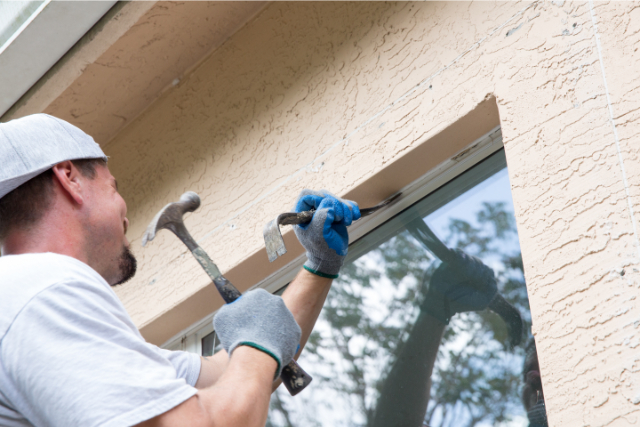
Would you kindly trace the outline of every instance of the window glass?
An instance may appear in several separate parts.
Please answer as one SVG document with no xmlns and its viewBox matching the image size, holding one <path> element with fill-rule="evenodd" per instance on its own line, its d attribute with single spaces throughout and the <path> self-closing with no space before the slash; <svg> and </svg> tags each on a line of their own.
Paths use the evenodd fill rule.
<svg viewBox="0 0 640 427">
<path fill-rule="evenodd" d="M 219 342 L 216 335 L 215 331 L 208 334 L 202 338 L 201 342 L 202 346 L 201 345 L 202 351 L 202 356 L 206 357 L 210 356 L 214 354 L 214 350 L 216 346 Z"/>
<path fill-rule="evenodd" d="M 273 394 L 267 427 L 400 426 L 404 427 L 485 426 L 522 426 L 546 424 L 536 353 L 530 337 L 530 314 L 504 152 L 499 151 L 351 245 L 340 278 L 335 281 L 323 310 L 299 363 L 314 379 L 311 385 L 296 397 L 290 397 L 282 386 Z M 442 253 L 444 245 L 479 259 L 481 263 L 459 254 L 446 265 L 433 252 L 451 257 L 449 249 Z M 440 320 L 455 311 L 446 327 Z M 444 244 L 438 249 L 436 238 Z"/>
</svg>

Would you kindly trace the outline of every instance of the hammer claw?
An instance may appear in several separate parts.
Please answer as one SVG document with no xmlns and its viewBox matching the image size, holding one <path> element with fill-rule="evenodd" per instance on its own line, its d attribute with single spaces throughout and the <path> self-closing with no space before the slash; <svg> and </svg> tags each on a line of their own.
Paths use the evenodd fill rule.
<svg viewBox="0 0 640 427">
<path fill-rule="evenodd" d="M 270 263 L 274 261 L 280 256 L 284 255 L 287 251 L 280 230 L 278 222 L 278 217 L 264 225 L 263 234 L 265 239 L 265 243 Z"/>
<path fill-rule="evenodd" d="M 142 247 L 146 246 L 147 242 L 152 241 L 155 237 L 157 231 L 177 222 L 182 223 L 182 216 L 187 212 L 193 212 L 199 207 L 201 202 L 199 197 L 196 192 L 189 191 L 182 194 L 178 202 L 169 203 L 162 208 L 154 217 L 147 228 L 142 238 Z"/>
</svg>

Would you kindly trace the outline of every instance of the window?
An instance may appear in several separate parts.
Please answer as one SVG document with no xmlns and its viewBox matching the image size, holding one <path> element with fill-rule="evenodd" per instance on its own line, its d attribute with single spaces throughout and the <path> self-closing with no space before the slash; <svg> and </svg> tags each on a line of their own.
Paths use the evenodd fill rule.
<svg viewBox="0 0 640 427">
<path fill-rule="evenodd" d="M 310 387 L 293 398 L 282 387 L 273 394 L 267 427 L 400 426 L 404 427 L 511 426 L 547 425 L 535 345 L 530 336 L 530 314 L 504 151 L 499 150 L 369 232 L 352 244 L 340 277 L 334 283 L 319 319 L 299 363 L 315 379 Z M 498 293 L 520 314 L 521 323 L 487 309 L 455 314 L 444 330 L 433 327 L 433 320 L 424 314 L 428 309 L 427 297 L 434 274 L 442 263 L 424 244 L 424 239 L 408 230 L 419 223 L 429 228 L 448 248 L 456 248 L 478 258 L 495 273 Z M 196 349 L 203 355 L 212 354 L 216 342 L 211 327 L 205 326 L 179 343 L 173 340 L 172 348 Z M 520 344 L 512 345 L 512 340 L 518 337 L 516 324 L 521 324 Z M 475 303 L 481 293 L 467 295 Z"/>
<path fill-rule="evenodd" d="M 340 278 L 336 280 L 311 338 L 299 361 L 301 366 L 315 378 L 311 387 L 292 399 L 283 388 L 274 393 L 268 425 L 273 427 L 340 426 L 528 426 L 529 422 L 521 398 L 526 337 L 515 347 L 511 346 L 507 322 L 490 310 L 455 314 L 441 337 L 420 314 L 430 281 L 441 262 L 407 230 L 407 226 L 423 220 L 445 244 L 479 258 L 495 272 L 499 293 L 521 314 L 526 334 L 530 332 L 530 314 L 504 152 L 501 150 L 440 188 L 422 200 L 352 244 Z M 538 386 L 537 368 L 530 363 L 530 389 Z M 428 371 L 431 354 L 438 348 L 431 377 Z M 542 398 L 533 390 L 535 401 Z M 430 400 L 426 401 L 426 390 L 430 391 Z"/>
</svg>

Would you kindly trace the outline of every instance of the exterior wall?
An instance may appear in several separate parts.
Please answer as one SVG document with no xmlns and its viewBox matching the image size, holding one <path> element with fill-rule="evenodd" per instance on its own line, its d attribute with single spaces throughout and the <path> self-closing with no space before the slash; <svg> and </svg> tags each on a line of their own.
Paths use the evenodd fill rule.
<svg viewBox="0 0 640 427">
<path fill-rule="evenodd" d="M 508 163 L 550 423 L 554 426 L 635 425 L 640 418 L 640 308 L 636 299 L 640 285 L 638 227 L 640 169 L 637 136 L 640 130 L 640 8 L 638 3 L 531 2 L 505 3 L 272 3 L 104 146 L 129 207 L 130 237 L 141 265 L 136 280 L 116 290 L 146 338 L 159 344 L 220 305 L 212 285 L 182 245 L 166 231 L 142 250 L 138 243 L 149 221 L 164 204 L 177 200 L 182 192 L 192 189 L 202 195 L 203 207 L 187 217 L 186 226 L 232 282 L 245 290 L 293 260 L 302 251 L 289 231 L 286 236 L 290 253 L 270 266 L 266 260 L 261 227 L 278 213 L 290 209 L 300 188 L 323 188 L 353 198 L 365 206 L 376 203 L 465 148 L 473 140 L 501 123 Z"/>
<path fill-rule="evenodd" d="M 520 49 L 520 60 L 528 65 L 519 70 L 510 85 L 509 99 L 498 98 L 509 165 L 536 336 L 539 346 L 546 400 L 553 425 L 632 425 L 638 422 L 640 411 L 639 344 L 640 308 L 638 301 L 640 248 L 638 244 L 637 217 L 632 215 L 634 202 L 638 211 L 637 192 L 640 184 L 637 163 L 639 123 L 634 113 L 640 105 L 627 91 L 638 88 L 637 53 L 628 52 L 639 47 L 638 4 L 567 4 L 560 8 L 549 5 L 549 13 L 542 13 Z M 598 23 L 599 47 L 594 34 L 594 22 Z M 536 33 L 552 37 L 532 37 Z M 623 169 L 629 172 L 624 180 Z"/>
</svg>

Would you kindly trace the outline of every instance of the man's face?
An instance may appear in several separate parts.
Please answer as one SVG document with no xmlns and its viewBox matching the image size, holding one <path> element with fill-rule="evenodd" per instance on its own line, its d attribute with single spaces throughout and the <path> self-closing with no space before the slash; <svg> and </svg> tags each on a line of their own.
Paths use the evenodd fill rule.
<svg viewBox="0 0 640 427">
<path fill-rule="evenodd" d="M 116 181 L 106 166 L 96 166 L 96 174 L 94 180 L 87 180 L 87 191 L 85 199 L 86 213 L 85 223 L 88 237 L 85 249 L 89 257 L 90 263 L 105 279 L 112 286 L 126 282 L 136 273 L 136 261 L 129 249 L 130 245 L 125 235 L 128 227 L 127 210 L 125 201 L 119 194 Z"/>
</svg>

